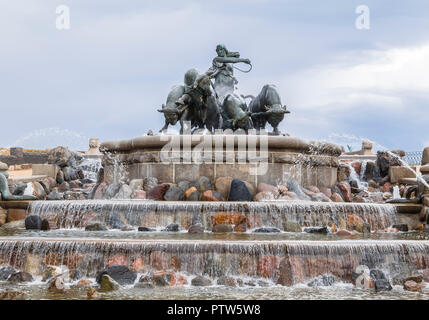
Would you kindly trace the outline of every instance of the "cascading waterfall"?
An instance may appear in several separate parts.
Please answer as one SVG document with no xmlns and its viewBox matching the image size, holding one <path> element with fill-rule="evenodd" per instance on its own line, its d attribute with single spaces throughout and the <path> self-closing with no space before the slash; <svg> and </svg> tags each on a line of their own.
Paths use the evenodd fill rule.
<svg viewBox="0 0 429 320">
<path fill-rule="evenodd" d="M 235 202 L 160 202 L 144 200 L 82 200 L 77 201 L 39 201 L 30 203 L 28 213 L 38 215 L 60 228 L 84 227 L 88 221 L 95 220 L 109 223 L 113 215 L 117 215 L 124 223 L 135 226 L 162 227 L 174 222 L 179 224 L 185 229 L 193 223 L 200 222 L 207 228 L 211 228 L 211 217 L 218 213 L 246 215 L 249 228 L 268 226 L 283 229 L 286 222 L 295 222 L 303 226 L 329 226 L 333 224 L 340 226 L 343 221 L 347 222 L 348 215 L 354 214 L 370 225 L 372 230 L 383 229 L 397 223 L 397 219 L 395 206 L 387 204 L 351 203 L 320 203 L 301 201 Z"/>
<path fill-rule="evenodd" d="M 361 175 L 358 175 L 357 173 L 351 164 L 347 162 L 343 163 L 348 167 L 350 174 L 349 179 L 348 179 L 350 183 L 355 182 L 358 188 L 364 190 L 366 190 L 368 187 L 368 183 L 362 181 L 362 171 L 365 170 L 362 163 L 361 172 L 360 170 Z M 366 161 L 365 163 L 365 168 L 366 166 Z"/>
<path fill-rule="evenodd" d="M 214 278 L 224 275 L 266 278 L 283 285 L 292 285 L 324 273 L 331 273 L 344 280 L 351 281 L 352 273 L 358 265 L 366 265 L 370 268 L 382 268 L 392 277 L 399 275 L 405 276 L 418 269 L 426 268 L 429 264 L 429 241 L 288 241 L 201 241 L 147 240 L 143 241 L 131 240 L 111 241 L 113 240 L 50 239 L 0 238 L 0 264 L 7 264 L 24 271 L 31 266 L 39 266 L 40 271 L 47 265 L 66 265 L 69 269 L 78 270 L 82 275 L 92 277 L 100 270 L 114 261 L 119 260 L 138 272 L 171 271 L 192 274 L 203 274 Z"/>
<path fill-rule="evenodd" d="M 84 174 L 84 179 L 89 179 L 93 181 L 97 181 L 97 176 L 99 171 L 102 167 L 102 164 L 101 159 L 97 158 L 96 159 L 90 158 L 86 158 L 79 164 L 78 168 L 82 170 Z"/>
<path fill-rule="evenodd" d="M 365 175 L 366 171 L 366 169 L 368 161 L 367 160 L 363 160 L 365 161 L 362 161 L 361 168 L 359 176 L 359 181 L 360 179 L 361 183 L 365 181 L 366 179 Z"/>
</svg>

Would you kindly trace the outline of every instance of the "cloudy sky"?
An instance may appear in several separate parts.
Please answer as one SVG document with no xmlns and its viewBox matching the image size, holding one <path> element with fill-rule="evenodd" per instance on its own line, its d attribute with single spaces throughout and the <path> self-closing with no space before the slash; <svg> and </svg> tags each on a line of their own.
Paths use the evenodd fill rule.
<svg viewBox="0 0 429 320">
<path fill-rule="evenodd" d="M 193 67 L 205 72 L 210 66 L 218 43 L 223 43 L 232 51 L 239 51 L 242 57 L 251 59 L 254 68 L 249 74 L 236 72 L 240 92 L 256 95 L 266 83 L 276 84 L 284 102 L 292 112 L 281 125 L 281 130 L 302 138 L 331 140 L 358 149 L 362 138 L 368 138 L 389 149 L 420 150 L 429 144 L 429 2 L 425 0 L 334 0 L 219 0 L 215 1 L 157 0 L 15 0 L 0 3 L 0 106 L 1 110 L 0 147 L 21 146 L 28 148 L 44 148 L 64 144 L 75 149 L 86 149 L 88 137 L 99 137 L 102 141 L 135 137 L 144 134 L 148 129 L 157 130 L 163 125 L 162 115 L 155 111 L 164 102 L 170 87 L 183 82 L 183 72 Z M 370 30 L 360 30 L 355 27 L 356 7 L 364 4 L 370 8 Z M 70 30 L 56 29 L 56 7 L 65 4 L 70 8 Z"/>
</svg>

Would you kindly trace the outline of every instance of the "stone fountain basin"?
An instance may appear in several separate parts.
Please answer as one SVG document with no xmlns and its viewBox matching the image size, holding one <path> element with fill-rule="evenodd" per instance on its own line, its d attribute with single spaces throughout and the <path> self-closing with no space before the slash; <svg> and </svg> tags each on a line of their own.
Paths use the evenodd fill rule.
<svg viewBox="0 0 429 320">
<path fill-rule="evenodd" d="M 342 151 L 341 147 L 335 144 L 321 141 L 310 141 L 295 137 L 283 136 L 269 136 L 263 139 L 258 135 L 159 135 L 155 136 L 145 136 L 127 140 L 103 142 L 100 147 L 103 152 L 104 181 L 110 183 L 115 182 L 119 166 L 123 166 L 130 180 L 148 177 L 156 177 L 159 183 L 177 183 L 182 180 L 195 181 L 202 176 L 206 176 L 213 181 L 220 177 L 230 176 L 246 181 L 256 186 L 261 182 L 272 184 L 282 180 L 285 173 L 289 174 L 302 185 L 313 185 L 330 188 L 336 184 L 339 163 L 338 158 Z M 200 153 L 201 149 L 194 150 L 197 145 L 204 142 L 204 153 L 208 151 L 211 154 L 204 154 L 204 161 L 195 161 L 188 157 L 194 152 Z M 262 162 L 266 165 L 267 171 L 256 175 L 250 173 Z M 170 144 L 171 148 L 164 147 L 173 140 L 177 145 Z M 255 148 L 255 155 L 251 151 Z"/>
</svg>

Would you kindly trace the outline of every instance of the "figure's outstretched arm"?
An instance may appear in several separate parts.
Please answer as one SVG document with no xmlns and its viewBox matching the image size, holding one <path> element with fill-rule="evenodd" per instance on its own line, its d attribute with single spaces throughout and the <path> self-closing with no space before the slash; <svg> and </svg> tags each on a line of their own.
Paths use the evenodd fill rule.
<svg viewBox="0 0 429 320">
<path fill-rule="evenodd" d="M 215 57 L 213 61 L 219 63 L 242 63 L 251 64 L 251 63 L 249 59 L 245 59 L 232 57 Z"/>
</svg>

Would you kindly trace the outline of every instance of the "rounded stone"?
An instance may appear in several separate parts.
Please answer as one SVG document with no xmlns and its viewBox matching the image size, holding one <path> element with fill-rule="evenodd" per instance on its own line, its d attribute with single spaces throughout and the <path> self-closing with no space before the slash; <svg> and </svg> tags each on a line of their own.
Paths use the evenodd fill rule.
<svg viewBox="0 0 429 320">
<path fill-rule="evenodd" d="M 37 215 L 31 215 L 25 218 L 25 228 L 28 230 L 40 230 L 42 226 L 42 219 Z"/>
<path fill-rule="evenodd" d="M 184 200 L 185 196 L 185 194 L 183 190 L 179 187 L 173 186 L 171 186 L 167 191 L 164 196 L 164 200 L 167 201 L 180 201 Z"/>
<path fill-rule="evenodd" d="M 163 200 L 164 196 L 170 187 L 170 185 L 168 184 L 160 184 L 162 185 L 158 185 L 148 191 L 147 194 L 146 193 L 148 199 L 153 200 L 159 201 Z"/>
<path fill-rule="evenodd" d="M 238 179 L 233 179 L 231 183 L 231 188 L 228 197 L 228 201 L 252 201 L 253 196 L 244 182 Z"/>
<path fill-rule="evenodd" d="M 210 179 L 204 176 L 203 176 L 198 180 L 197 187 L 200 192 L 203 192 L 207 190 L 211 190 L 213 189 L 213 185 Z"/>
<path fill-rule="evenodd" d="M 124 265 L 113 265 L 106 268 L 97 274 L 96 279 L 97 283 L 101 284 L 102 276 L 107 275 L 117 282 L 121 285 L 128 285 L 133 284 L 136 278 L 137 278 L 137 274 Z"/>
<path fill-rule="evenodd" d="M 191 285 L 194 286 L 210 286 L 212 284 L 211 280 L 202 276 L 197 276 L 191 280 Z"/>
<path fill-rule="evenodd" d="M 91 222 L 87 224 L 85 228 L 85 231 L 106 231 L 107 229 L 106 225 L 104 223 L 100 222 Z"/>
<path fill-rule="evenodd" d="M 168 232 L 178 232 L 179 230 L 179 225 L 175 223 L 171 223 L 173 224 L 169 224 L 164 230 L 163 228 L 163 231 Z"/>
<path fill-rule="evenodd" d="M 204 233 L 204 228 L 201 223 L 197 223 L 199 224 L 192 225 L 188 230 L 188 234 L 189 233 L 193 234 Z"/>
<path fill-rule="evenodd" d="M 0 162 L 0 172 L 5 171 L 9 170 L 8 169 L 8 165 L 6 163 Z"/>
</svg>

